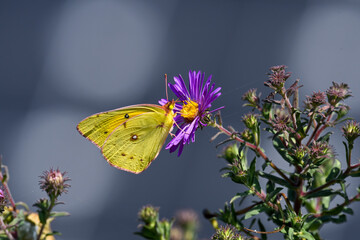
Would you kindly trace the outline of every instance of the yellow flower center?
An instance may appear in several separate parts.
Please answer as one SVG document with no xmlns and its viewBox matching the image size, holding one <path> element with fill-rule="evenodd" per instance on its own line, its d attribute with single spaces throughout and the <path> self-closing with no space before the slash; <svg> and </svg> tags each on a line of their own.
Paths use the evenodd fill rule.
<svg viewBox="0 0 360 240">
<path fill-rule="evenodd" d="M 199 111 L 198 107 L 198 103 L 195 102 L 190 100 L 191 101 L 185 101 L 183 106 L 180 112 L 181 116 L 185 119 L 189 121 L 190 121 L 194 120 L 196 116 L 197 116 Z"/>
</svg>

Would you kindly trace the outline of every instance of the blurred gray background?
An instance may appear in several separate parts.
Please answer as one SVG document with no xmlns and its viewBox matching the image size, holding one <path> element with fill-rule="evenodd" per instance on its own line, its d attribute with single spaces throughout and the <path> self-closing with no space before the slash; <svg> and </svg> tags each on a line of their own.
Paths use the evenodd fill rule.
<svg viewBox="0 0 360 240">
<path fill-rule="evenodd" d="M 350 114 L 359 120 L 360 110 L 357 104 L 360 98 L 360 5 L 357 1 L 190 1 L 103 0 L 99 1 L 0 1 L 0 151 L 10 170 L 10 185 L 15 201 L 25 201 L 30 205 L 45 194 L 38 189 L 39 174 L 53 166 L 67 172 L 72 179 L 69 193 L 60 198 L 66 203 L 56 209 L 69 211 L 72 216 L 57 219 L 51 227 L 64 233 L 56 239 L 80 240 L 97 239 L 142 239 L 132 234 L 137 230 L 137 211 L 148 202 L 160 208 L 161 217 L 171 218 L 178 209 L 192 208 L 200 215 L 204 207 L 213 211 L 223 208 L 225 201 L 244 189 L 220 176 L 219 169 L 225 166 L 225 162 L 215 156 L 222 151 L 208 140 L 217 132 L 208 128 L 197 132 L 196 142 L 186 147 L 180 158 L 164 149 L 145 173 L 135 175 L 112 168 L 102 157 L 99 150 L 76 131 L 76 124 L 87 116 L 97 112 L 139 103 L 155 103 L 165 96 L 164 72 L 172 82 L 172 76 L 182 74 L 185 78 L 190 69 L 205 71 L 206 75 L 212 74 L 217 86 L 221 86 L 223 95 L 214 103 L 214 107 L 227 106 L 222 112 L 224 124 L 242 130 L 241 115 L 250 110 L 242 108 L 241 96 L 248 88 L 257 88 L 266 96 L 268 92 L 263 86 L 268 68 L 274 65 L 285 64 L 293 74 L 291 80 L 302 79 L 301 96 L 309 95 L 313 91 L 326 90 L 333 81 L 349 83 L 354 96 L 346 102 L 352 107 Z M 358 235 L 360 204 L 354 203 L 355 216 L 348 216 L 348 224 L 330 225 L 321 230 L 325 239 L 346 239 Z M 213 232 L 209 223 L 201 217 L 200 237 L 209 238 Z M 271 143 L 264 140 L 263 145 L 277 163 L 277 156 L 270 147 Z M 332 142 L 340 156 L 344 152 L 339 138 Z M 268 239 L 280 239 L 280 234 L 272 234 Z M 353 160 L 359 159 L 357 150 Z"/>
</svg>

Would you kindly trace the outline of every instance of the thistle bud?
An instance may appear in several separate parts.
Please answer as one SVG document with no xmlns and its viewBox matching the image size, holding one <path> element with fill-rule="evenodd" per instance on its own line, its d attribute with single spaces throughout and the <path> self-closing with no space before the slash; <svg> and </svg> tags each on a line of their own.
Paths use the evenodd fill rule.
<svg viewBox="0 0 360 240">
<path fill-rule="evenodd" d="M 312 92 L 314 93 L 310 96 L 307 96 L 306 99 L 305 104 L 306 108 L 311 109 L 313 109 L 317 107 L 326 103 L 326 96 L 324 92 L 320 92 L 320 91 L 318 92 Z"/>
<path fill-rule="evenodd" d="M 342 127 L 343 135 L 346 139 L 347 139 L 349 143 L 353 143 L 356 138 L 360 136 L 360 130 L 359 123 L 358 123 L 354 121 L 349 121 Z"/>
<path fill-rule="evenodd" d="M 288 67 L 284 65 L 280 65 L 278 66 L 274 66 L 270 68 L 271 73 L 269 75 L 269 80 L 263 84 L 277 91 L 281 91 L 281 90 L 284 86 L 286 80 L 290 77 L 291 73 L 286 72 L 284 69 Z"/>
<path fill-rule="evenodd" d="M 65 183 L 70 180 L 68 177 L 65 177 L 66 172 L 61 173 L 59 169 L 56 170 L 50 169 L 50 171 L 45 171 L 42 176 L 39 177 L 43 180 L 39 180 L 40 186 L 40 188 L 45 191 L 48 195 L 55 198 L 59 196 L 63 193 L 67 193 L 67 188 L 71 187 L 69 186 L 71 185 Z"/>
<path fill-rule="evenodd" d="M 176 219 L 178 224 L 183 227 L 192 226 L 197 227 L 199 223 L 198 216 L 194 210 L 189 209 L 185 209 L 177 212 L 175 218 Z"/>
<path fill-rule="evenodd" d="M 235 228 L 229 225 L 225 226 L 226 227 L 221 226 L 212 237 L 211 240 L 241 240 L 243 239 L 240 234 L 238 234 Z"/>
<path fill-rule="evenodd" d="M 254 131 L 256 130 L 258 126 L 258 122 L 257 117 L 255 114 L 249 113 L 243 116 L 243 121 L 246 127 Z"/>
<path fill-rule="evenodd" d="M 248 102 L 249 103 L 244 104 L 244 106 L 250 106 L 255 108 L 259 106 L 260 99 L 259 98 L 256 93 L 257 90 L 255 89 L 251 89 L 247 91 L 242 97 L 243 100 Z"/>
<path fill-rule="evenodd" d="M 349 88 L 347 84 L 343 83 L 340 84 L 333 82 L 333 86 L 331 86 L 326 92 L 326 96 L 327 94 L 328 101 L 332 106 L 336 106 L 336 104 L 345 99 L 351 96 Z"/>
<path fill-rule="evenodd" d="M 244 130 L 244 131 L 240 133 L 242 139 L 248 142 L 253 143 L 254 143 L 254 137 L 251 131 L 249 131 L 251 130 L 247 128 L 245 129 Z"/>
<path fill-rule="evenodd" d="M 309 149 L 305 146 L 301 146 L 299 147 L 298 147 L 294 150 L 293 154 L 294 156 L 297 160 L 299 162 L 302 164 L 304 163 L 304 159 L 308 153 L 309 151 Z"/>
<path fill-rule="evenodd" d="M 139 211 L 138 216 L 140 220 L 144 222 L 144 223 L 148 225 L 149 224 L 154 223 L 154 225 L 156 220 L 157 220 L 159 212 L 159 208 L 151 206 L 152 205 L 148 205 L 146 206 L 145 206 Z"/>
<path fill-rule="evenodd" d="M 329 158 L 333 156 L 334 154 L 331 146 L 326 142 L 316 142 L 314 141 L 311 146 L 310 149 L 310 154 L 311 158 L 315 161 L 325 158 Z"/>
</svg>

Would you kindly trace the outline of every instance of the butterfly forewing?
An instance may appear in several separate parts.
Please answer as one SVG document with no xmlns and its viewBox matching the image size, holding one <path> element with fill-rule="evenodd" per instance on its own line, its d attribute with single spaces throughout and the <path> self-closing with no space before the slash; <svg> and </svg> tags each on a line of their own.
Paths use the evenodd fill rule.
<svg viewBox="0 0 360 240">
<path fill-rule="evenodd" d="M 157 157 L 166 138 L 171 129 L 174 122 L 173 118 L 174 116 L 171 111 L 168 115 L 165 110 L 159 106 L 152 108 L 153 111 L 144 113 L 136 116 L 126 121 L 115 129 L 106 139 L 102 148 L 102 153 L 109 163 L 115 167 L 127 171 L 135 173 L 139 173 L 145 170 L 153 160 Z"/>
<path fill-rule="evenodd" d="M 160 106 L 148 104 L 149 105 L 143 104 L 145 105 L 137 105 L 116 109 L 111 111 L 98 113 L 88 117 L 83 120 L 78 124 L 77 128 L 80 133 L 91 141 L 95 144 L 100 148 L 102 147 L 105 141 L 112 132 L 118 127 L 125 122 L 134 117 L 145 113 L 154 112 L 154 108 L 164 111 Z"/>
</svg>

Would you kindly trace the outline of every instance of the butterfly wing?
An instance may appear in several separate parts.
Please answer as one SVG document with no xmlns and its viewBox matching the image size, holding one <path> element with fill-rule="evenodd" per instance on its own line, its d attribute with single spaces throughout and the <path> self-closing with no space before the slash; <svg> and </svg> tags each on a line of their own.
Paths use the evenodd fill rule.
<svg viewBox="0 0 360 240">
<path fill-rule="evenodd" d="M 152 107 L 153 111 L 144 113 L 133 117 L 116 128 L 105 141 L 102 149 L 102 153 L 109 163 L 114 167 L 137 174 L 145 170 L 158 155 L 174 123 L 174 115 L 172 111 L 167 112 L 161 106 Z"/>
<path fill-rule="evenodd" d="M 114 130 L 119 126 L 128 120 L 134 117 L 145 113 L 154 112 L 153 108 L 160 108 L 160 106 L 149 104 L 145 104 L 141 105 L 135 105 L 117 109 L 105 112 L 101 112 L 88 117 L 83 120 L 78 124 L 77 129 L 81 134 L 92 142 L 101 149 L 105 141 Z"/>
</svg>

